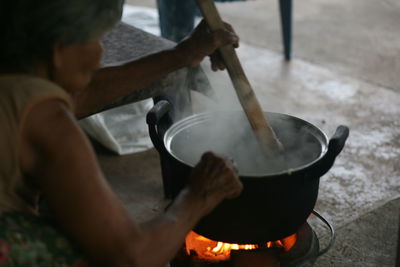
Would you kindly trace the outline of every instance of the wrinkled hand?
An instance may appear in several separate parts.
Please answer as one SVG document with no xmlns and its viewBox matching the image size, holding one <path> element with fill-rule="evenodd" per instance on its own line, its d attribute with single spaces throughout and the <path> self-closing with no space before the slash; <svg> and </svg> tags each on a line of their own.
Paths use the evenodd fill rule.
<svg viewBox="0 0 400 267">
<path fill-rule="evenodd" d="M 180 50 L 183 54 L 189 60 L 188 65 L 191 66 L 195 66 L 199 64 L 206 56 L 210 56 L 211 66 L 214 71 L 220 70 L 224 70 L 225 66 L 221 57 L 217 50 L 221 46 L 232 44 L 235 48 L 239 47 L 239 39 L 231 25 L 225 23 L 225 29 L 221 30 L 214 31 L 210 31 L 204 19 L 199 24 L 194 30 L 189 37 L 184 40 L 176 46 L 176 49 Z"/>
<path fill-rule="evenodd" d="M 200 198 L 206 205 L 207 213 L 211 210 L 225 198 L 234 198 L 239 196 L 242 190 L 243 186 L 238 177 L 236 168 L 233 166 L 232 162 L 227 159 L 210 152 L 206 152 L 202 157 L 199 163 L 195 167 L 191 175 L 189 187 L 192 194 Z"/>
</svg>

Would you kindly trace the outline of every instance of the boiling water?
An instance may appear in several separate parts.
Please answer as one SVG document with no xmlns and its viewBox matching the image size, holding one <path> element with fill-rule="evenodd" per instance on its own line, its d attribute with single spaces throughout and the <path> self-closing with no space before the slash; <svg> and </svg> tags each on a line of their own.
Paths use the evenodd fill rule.
<svg viewBox="0 0 400 267">
<path fill-rule="evenodd" d="M 207 116 L 201 119 L 196 118 L 178 129 L 169 139 L 167 134 L 167 147 L 175 157 L 189 165 L 194 166 L 200 159 L 203 153 L 207 151 L 212 151 L 233 159 L 237 166 L 240 175 L 245 176 L 262 176 L 286 172 L 307 165 L 320 157 L 323 150 L 321 136 L 315 135 L 315 127 L 301 120 L 289 116 L 278 114 L 269 114 L 269 121 L 271 125 L 285 149 L 283 155 L 278 156 L 266 157 L 262 151 L 247 120 L 244 115 L 239 113 L 239 115 L 233 116 L 229 116 L 222 114 Z"/>
</svg>

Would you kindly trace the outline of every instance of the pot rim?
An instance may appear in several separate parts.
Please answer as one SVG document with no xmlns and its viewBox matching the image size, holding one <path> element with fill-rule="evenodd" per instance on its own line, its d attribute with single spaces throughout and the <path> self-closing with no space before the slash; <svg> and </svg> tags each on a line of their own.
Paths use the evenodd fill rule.
<svg viewBox="0 0 400 267">
<path fill-rule="evenodd" d="M 288 118 L 299 122 L 305 127 L 306 127 L 312 131 L 313 135 L 319 142 L 321 146 L 321 151 L 318 157 L 311 161 L 307 163 L 297 167 L 284 170 L 283 171 L 265 174 L 260 175 L 260 173 L 239 173 L 240 177 L 252 178 L 263 177 L 269 177 L 285 175 L 290 175 L 296 172 L 301 171 L 309 167 L 320 160 L 327 153 L 328 149 L 328 144 L 329 140 L 326 134 L 318 127 L 314 125 L 309 122 L 294 116 L 288 114 L 275 112 L 268 112 L 264 111 L 265 114 L 270 117 L 273 116 Z M 237 110 L 225 110 L 223 111 L 198 113 L 187 117 L 174 123 L 168 128 L 163 137 L 163 141 L 166 151 L 175 159 L 181 163 L 187 166 L 194 168 L 195 165 L 187 162 L 181 159 L 172 151 L 171 146 L 172 141 L 176 135 L 180 132 L 184 130 L 188 127 L 196 125 L 202 123 L 208 119 L 216 113 L 228 113 L 239 112 L 243 114 L 245 111 Z"/>
</svg>

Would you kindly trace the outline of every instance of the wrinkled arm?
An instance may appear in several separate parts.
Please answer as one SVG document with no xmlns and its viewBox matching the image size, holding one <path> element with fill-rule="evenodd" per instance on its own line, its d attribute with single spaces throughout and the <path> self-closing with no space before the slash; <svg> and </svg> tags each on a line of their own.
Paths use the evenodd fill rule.
<svg viewBox="0 0 400 267">
<path fill-rule="evenodd" d="M 123 207 L 105 180 L 95 158 L 93 150 L 72 116 L 59 101 L 48 101 L 34 107 L 28 116 L 22 131 L 21 161 L 24 172 L 28 174 L 29 179 L 34 179 L 55 215 L 56 220 L 65 230 L 98 266 L 141 266 L 145 267 L 160 266 L 167 263 L 174 255 L 182 244 L 184 237 L 200 218 L 221 200 L 203 201 L 199 195 L 194 193 L 188 188 L 182 192 L 167 212 L 151 222 L 141 225 L 137 224 L 129 218 Z"/>
<path fill-rule="evenodd" d="M 202 21 L 188 38 L 179 43 L 173 48 L 146 56 L 120 66 L 108 67 L 103 68 L 94 73 L 93 78 L 87 89 L 74 96 L 76 105 L 76 116 L 79 118 L 86 116 L 103 108 L 124 96 L 131 95 L 132 97 L 136 95 L 137 101 L 156 96 L 162 92 L 162 87 L 157 92 L 146 89 L 147 86 L 163 77 L 169 73 L 185 67 L 198 65 L 207 56 L 211 55 L 212 70 L 225 69 L 215 50 L 219 47 L 225 45 L 232 45 L 237 48 L 239 39 L 230 25 L 226 24 L 226 30 L 220 30 L 212 32 L 209 31 L 204 21 Z"/>
<path fill-rule="evenodd" d="M 74 98 L 76 105 L 76 116 L 79 118 L 95 112 L 112 103 L 120 98 L 129 94 L 138 101 L 159 95 L 162 91 L 161 87 L 150 90 L 147 86 L 156 81 L 162 78 L 166 75 L 188 65 L 187 60 L 183 53 L 174 48 L 143 57 L 128 63 L 118 66 L 105 67 L 100 69 L 94 73 L 92 80 L 88 87 Z M 158 91 L 153 90 L 158 88 Z"/>
</svg>

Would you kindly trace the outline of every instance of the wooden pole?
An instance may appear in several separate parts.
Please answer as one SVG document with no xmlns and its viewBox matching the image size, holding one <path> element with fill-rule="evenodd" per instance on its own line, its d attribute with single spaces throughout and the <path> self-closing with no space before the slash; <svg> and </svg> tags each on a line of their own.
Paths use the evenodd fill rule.
<svg viewBox="0 0 400 267">
<path fill-rule="evenodd" d="M 269 125 L 266 117 L 262 110 L 257 98 L 245 74 L 234 48 L 232 45 L 226 45 L 219 49 L 240 102 L 243 108 L 251 126 L 262 149 L 267 155 L 271 155 L 271 152 L 275 153 L 283 151 L 283 147 L 277 138 L 271 126 Z M 213 0 L 196 0 L 199 8 L 210 29 L 213 31 L 226 28 L 221 18 Z"/>
</svg>

